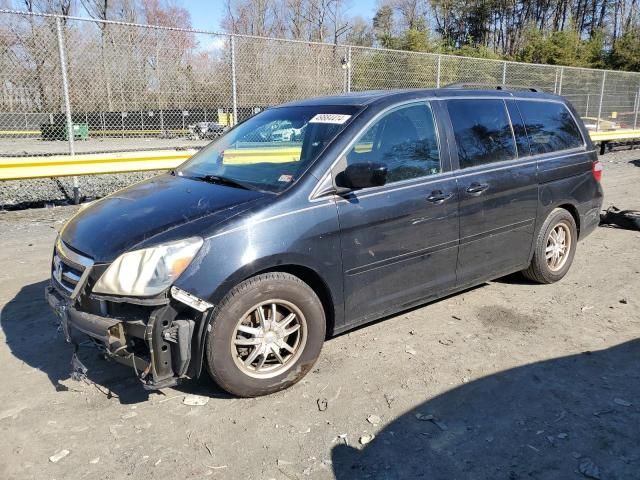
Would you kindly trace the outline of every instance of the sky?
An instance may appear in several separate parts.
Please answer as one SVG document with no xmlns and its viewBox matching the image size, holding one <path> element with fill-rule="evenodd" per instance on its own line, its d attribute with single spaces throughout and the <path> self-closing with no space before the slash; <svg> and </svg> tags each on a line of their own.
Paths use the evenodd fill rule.
<svg viewBox="0 0 640 480">
<path fill-rule="evenodd" d="M 212 31 L 221 31 L 221 21 L 224 15 L 225 0 L 183 0 L 180 2 L 191 14 L 193 28 Z M 355 16 L 359 15 L 366 19 L 371 19 L 376 11 L 377 0 L 347 0 L 346 14 L 350 16 Z"/>
</svg>

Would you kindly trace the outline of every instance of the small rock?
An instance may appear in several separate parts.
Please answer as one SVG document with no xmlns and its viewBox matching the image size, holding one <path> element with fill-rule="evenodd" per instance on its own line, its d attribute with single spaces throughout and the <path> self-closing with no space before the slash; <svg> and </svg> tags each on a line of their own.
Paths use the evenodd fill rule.
<svg viewBox="0 0 640 480">
<path fill-rule="evenodd" d="M 621 406 L 628 407 L 632 406 L 632 403 L 620 398 L 615 398 L 614 401 L 616 404 Z"/>
<path fill-rule="evenodd" d="M 53 455 L 49 457 L 49 461 L 53 463 L 56 463 L 64 458 L 70 454 L 70 451 L 66 449 L 63 449 Z"/>
<path fill-rule="evenodd" d="M 369 415 L 371 416 L 367 417 L 367 421 L 374 426 L 379 424 L 381 422 L 381 418 L 379 416 L 375 415 Z"/>
<path fill-rule="evenodd" d="M 414 330 L 410 330 L 409 333 L 411 335 L 415 335 L 416 333 L 416 331 Z"/>
<path fill-rule="evenodd" d="M 88 462 L 91 464 L 95 464 L 99 463 L 100 459 L 100 457 L 96 457 L 92 459 Z"/>
<path fill-rule="evenodd" d="M 581 309 L 582 312 L 585 312 L 593 309 L 595 307 L 593 306 L 583 306 Z"/>
<path fill-rule="evenodd" d="M 417 354 L 416 350 L 415 350 L 409 346 L 406 346 L 405 348 L 405 352 L 411 355 L 415 355 Z"/>
<path fill-rule="evenodd" d="M 445 346 L 449 346 L 453 344 L 453 340 L 449 339 L 439 339 L 438 342 L 439 343 Z"/>
<path fill-rule="evenodd" d="M 552 446 L 553 445 L 555 444 L 555 438 L 552 436 L 547 436 L 546 438 Z"/>
<path fill-rule="evenodd" d="M 624 305 L 628 304 L 628 300 L 625 298 L 623 298 L 619 300 L 620 305 L 621 304 L 626 304 Z"/>
<path fill-rule="evenodd" d="M 384 396 L 386 402 L 389 408 L 393 407 L 392 406 L 392 404 L 395 400 L 395 399 L 392 395 L 385 393 Z"/>
<path fill-rule="evenodd" d="M 360 444 L 365 445 L 371 442 L 375 437 L 375 435 L 371 434 L 364 434 L 366 435 L 362 435 L 359 440 Z"/>
<path fill-rule="evenodd" d="M 450 316 L 455 320 L 461 321 L 462 319 L 461 317 L 454 315 Z"/>
<path fill-rule="evenodd" d="M 277 465 L 280 466 L 289 465 L 293 465 L 294 463 L 295 462 L 285 461 L 287 460 L 278 459 L 277 461 Z"/>
<path fill-rule="evenodd" d="M 137 412 L 133 411 L 131 411 L 126 413 L 121 416 L 122 419 L 129 419 L 137 416 Z"/>
<path fill-rule="evenodd" d="M 578 468 L 580 473 L 584 475 L 585 477 L 597 480 L 601 479 L 599 468 L 594 464 L 592 460 L 588 458 L 584 458 L 584 459 L 580 461 Z"/>
<path fill-rule="evenodd" d="M 318 398 L 317 401 L 318 410 L 322 412 L 322 411 L 326 411 L 328 407 L 328 400 L 325 398 Z"/>
<path fill-rule="evenodd" d="M 561 433 L 557 435 L 557 438 L 562 439 L 566 439 L 568 436 L 568 434 L 566 433 Z"/>
<path fill-rule="evenodd" d="M 186 395 L 183 400 L 183 404 L 191 406 L 203 406 L 207 404 L 209 402 L 210 398 L 208 397 L 196 395 Z"/>
<path fill-rule="evenodd" d="M 338 437 L 336 439 L 337 441 L 342 443 L 346 445 L 348 445 L 348 437 L 346 433 L 345 433 L 338 435 Z"/>
</svg>

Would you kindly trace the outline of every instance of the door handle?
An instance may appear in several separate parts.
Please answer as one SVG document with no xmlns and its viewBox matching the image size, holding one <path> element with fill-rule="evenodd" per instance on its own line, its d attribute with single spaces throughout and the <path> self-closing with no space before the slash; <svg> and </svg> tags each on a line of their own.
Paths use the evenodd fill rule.
<svg viewBox="0 0 640 480">
<path fill-rule="evenodd" d="M 433 191 L 427 199 L 430 202 L 438 204 L 443 203 L 447 200 L 453 197 L 453 193 L 443 193 L 442 191 L 436 190 L 437 191 Z"/>
<path fill-rule="evenodd" d="M 473 182 L 469 187 L 468 187 L 466 191 L 471 194 L 474 195 L 478 195 L 482 193 L 488 189 L 490 185 L 486 184 L 482 184 Z"/>
</svg>

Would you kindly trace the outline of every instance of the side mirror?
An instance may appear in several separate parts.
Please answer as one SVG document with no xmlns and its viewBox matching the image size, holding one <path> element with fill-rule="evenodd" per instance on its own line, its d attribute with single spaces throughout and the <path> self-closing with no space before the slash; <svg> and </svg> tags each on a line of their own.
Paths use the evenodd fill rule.
<svg viewBox="0 0 640 480">
<path fill-rule="evenodd" d="M 374 162 L 362 162 L 348 165 L 345 170 L 336 176 L 336 186 L 345 191 L 349 190 L 353 190 L 384 185 L 387 180 L 387 167 L 382 164 Z"/>
</svg>

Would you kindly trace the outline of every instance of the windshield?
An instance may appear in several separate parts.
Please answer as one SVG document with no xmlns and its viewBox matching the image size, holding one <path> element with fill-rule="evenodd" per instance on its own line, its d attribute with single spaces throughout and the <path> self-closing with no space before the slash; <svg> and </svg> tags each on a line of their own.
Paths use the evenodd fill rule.
<svg viewBox="0 0 640 480">
<path fill-rule="evenodd" d="M 285 189 L 300 176 L 344 128 L 358 111 L 356 106 L 316 106 L 282 107 L 265 110 L 239 125 L 200 151 L 178 169 L 178 175 L 234 186 L 273 192 L 279 192 Z"/>
</svg>

